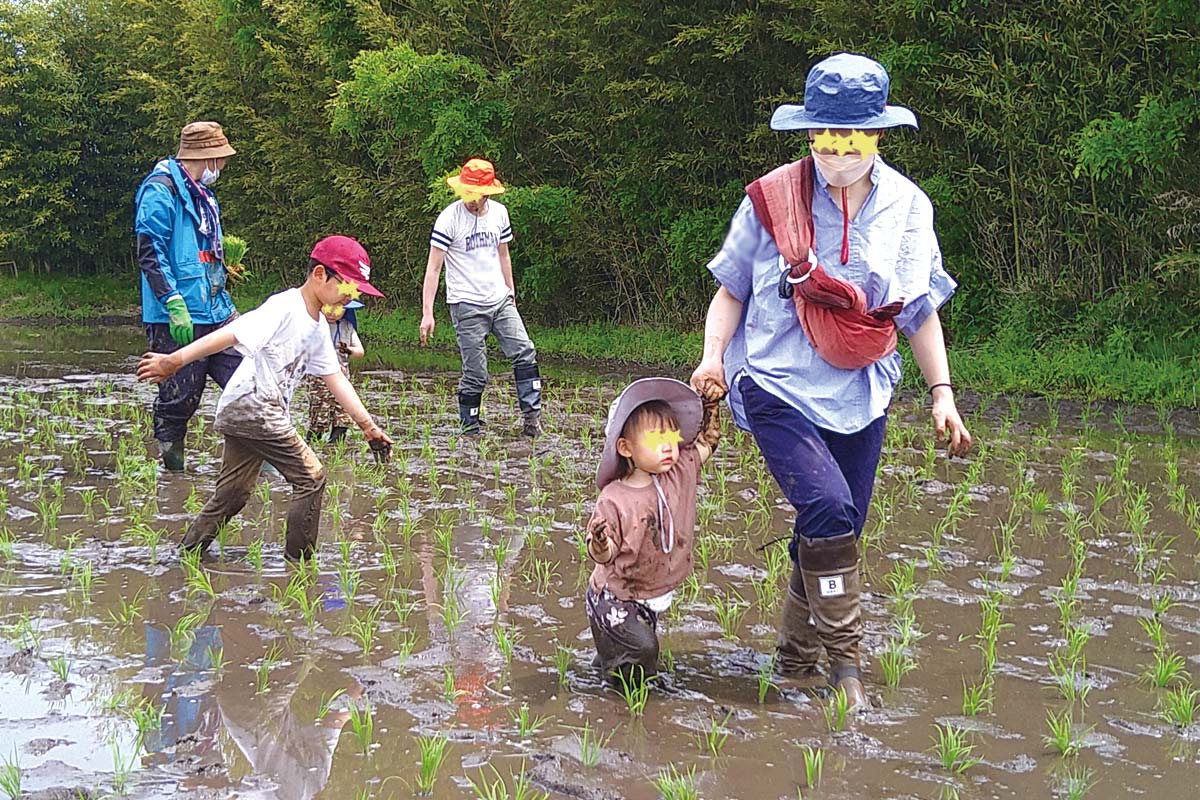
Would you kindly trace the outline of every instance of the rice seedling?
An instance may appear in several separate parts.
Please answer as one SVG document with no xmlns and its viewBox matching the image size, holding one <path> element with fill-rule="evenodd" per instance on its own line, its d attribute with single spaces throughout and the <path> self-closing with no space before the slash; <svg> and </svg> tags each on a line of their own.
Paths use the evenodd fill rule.
<svg viewBox="0 0 1200 800">
<path fill-rule="evenodd" d="M 1154 654 L 1154 663 L 1146 667 L 1141 676 L 1142 681 L 1160 689 L 1169 687 L 1174 684 L 1188 680 L 1186 661 L 1181 655 L 1175 652 L 1168 652 L 1160 648 Z"/>
<path fill-rule="evenodd" d="M 559 561 L 552 562 L 547 559 L 533 557 L 530 561 L 523 576 L 530 585 L 535 594 L 542 596 L 548 592 L 550 585 L 558 576 Z"/>
<path fill-rule="evenodd" d="M 498 649 L 504 659 L 506 665 L 510 665 L 512 660 L 514 650 L 516 645 L 522 638 L 520 631 L 513 626 L 500 624 L 494 626 L 494 635 Z"/>
<path fill-rule="evenodd" d="M 259 664 L 255 669 L 257 694 L 265 693 L 269 691 L 269 672 L 282 662 L 282 649 L 277 645 L 272 645 L 262 659 Z"/>
<path fill-rule="evenodd" d="M 134 747 L 133 751 L 126 756 L 122 751 L 118 740 L 114 737 L 110 742 L 113 761 L 113 770 L 112 785 L 117 794 L 123 795 L 127 792 L 129 779 L 137 762 L 138 754 L 138 745 Z"/>
<path fill-rule="evenodd" d="M 46 498 L 40 497 L 35 500 L 35 504 L 40 521 L 42 530 L 47 531 L 56 529 L 58 520 L 62 507 L 62 502 L 57 498 Z"/>
<path fill-rule="evenodd" d="M 1187 728 L 1195 722 L 1200 710 L 1200 689 L 1192 688 L 1189 684 L 1166 690 L 1160 701 L 1160 713 L 1165 721 L 1178 728 Z"/>
<path fill-rule="evenodd" d="M 215 674 L 219 675 L 223 673 L 228 663 L 224 653 L 223 647 L 215 647 L 209 646 L 206 651 L 209 659 L 209 667 Z"/>
<path fill-rule="evenodd" d="M 805 770 L 806 786 L 811 789 L 815 789 L 819 787 L 823 775 L 824 755 L 822 748 L 814 748 L 805 744 L 802 748 Z"/>
<path fill-rule="evenodd" d="M 1081 767 L 1067 767 L 1060 774 L 1058 783 L 1057 794 L 1065 800 L 1081 800 L 1095 784 L 1093 777 L 1094 773 L 1090 768 L 1079 766 Z"/>
<path fill-rule="evenodd" d="M 352 617 L 349 626 L 351 635 L 360 645 L 364 660 L 368 656 L 372 648 L 379 629 L 379 618 L 383 605 L 375 605 L 363 615 Z"/>
<path fill-rule="evenodd" d="M 420 752 L 420 761 L 415 783 L 419 795 L 430 795 L 435 784 L 438 772 L 447 755 L 448 740 L 445 736 L 439 734 L 431 736 L 419 736 L 418 741 Z"/>
<path fill-rule="evenodd" d="M 700 795 L 695 784 L 695 765 L 691 766 L 686 772 L 676 770 L 675 765 L 670 765 L 667 770 L 661 771 L 651 780 L 658 791 L 662 800 L 698 800 Z"/>
<path fill-rule="evenodd" d="M 156 705 L 150 700 L 143 697 L 133 696 L 124 713 L 135 726 L 138 734 L 138 741 L 145 741 L 147 735 L 162 728 L 166 707 Z"/>
<path fill-rule="evenodd" d="M 444 667 L 443 688 L 443 697 L 450 703 L 455 703 L 458 698 L 466 694 L 466 691 L 458 688 L 454 669 L 450 666 Z"/>
<path fill-rule="evenodd" d="M 122 597 L 117 598 L 120 604 L 119 610 L 108 610 L 109 618 L 113 624 L 119 627 L 127 627 L 142 616 L 143 601 L 141 596 L 144 588 L 139 590 L 129 601 Z"/>
<path fill-rule="evenodd" d="M 710 600 L 710 604 L 721 626 L 725 639 L 735 640 L 743 618 L 750 605 L 735 590 L 731 589 L 724 594 L 714 594 Z"/>
<path fill-rule="evenodd" d="M 731 734 L 725 727 L 731 719 L 733 712 L 729 710 L 719 722 L 715 716 L 711 717 L 709 727 L 700 730 L 696 735 L 696 740 L 701 753 L 715 758 L 719 756 L 722 749 Z"/>
<path fill-rule="evenodd" d="M 966 730 L 949 724 L 935 725 L 934 750 L 937 759 L 944 769 L 954 774 L 961 774 L 971 767 L 979 763 L 981 759 L 973 756 L 974 745 L 968 741 L 968 734 Z"/>
<path fill-rule="evenodd" d="M 759 666 L 756 673 L 757 683 L 757 698 L 760 705 L 764 703 L 767 695 L 772 688 L 778 689 L 778 684 L 774 681 L 776 657 L 774 653 L 770 659 L 762 662 Z"/>
<path fill-rule="evenodd" d="M 1083 739 L 1087 736 L 1091 729 L 1078 730 L 1071 718 L 1070 710 L 1068 709 L 1057 715 L 1053 710 L 1047 712 L 1046 722 L 1049 734 L 1042 736 L 1045 743 L 1065 758 L 1078 753 Z"/>
<path fill-rule="evenodd" d="M 573 664 L 573 654 L 570 649 L 560 644 L 556 644 L 553 660 L 556 672 L 558 684 L 561 688 L 569 685 L 569 672 Z"/>
<path fill-rule="evenodd" d="M 902 641 L 890 639 L 877 659 L 884 673 L 886 685 L 892 688 L 898 687 L 903 677 L 917 668 L 917 663 L 908 652 Z"/>
<path fill-rule="evenodd" d="M 1082 658 L 1076 661 L 1071 661 L 1055 654 L 1048 661 L 1048 667 L 1052 681 L 1064 700 L 1071 704 L 1078 702 L 1085 705 L 1091 686 L 1086 673 L 1086 661 Z"/>
<path fill-rule="evenodd" d="M 333 708 L 333 704 L 346 693 L 344 689 L 338 689 L 329 694 L 322 693 L 319 701 L 317 714 L 316 718 L 318 722 L 323 721 Z"/>
<path fill-rule="evenodd" d="M 129 529 L 128 534 L 135 543 L 148 548 L 151 564 L 157 564 L 157 548 L 165 533 L 163 529 L 156 529 L 143 522 L 138 522 Z M 197 558 L 195 563 L 198 567 L 199 551 L 191 551 L 196 553 Z M 186 559 L 189 551 L 185 551 L 183 555 Z"/>
<path fill-rule="evenodd" d="M 194 612 L 182 616 L 171 630 L 170 637 L 171 652 L 178 653 L 188 650 L 194 640 L 194 632 L 205 621 L 207 614 L 199 612 Z"/>
<path fill-rule="evenodd" d="M 74 567 L 71 580 L 74 586 L 78 589 L 85 604 L 90 604 L 92 601 L 93 591 L 96 580 L 94 576 L 92 564 L 89 560 L 82 564 L 78 564 Z"/>
<path fill-rule="evenodd" d="M 54 675 L 63 683 L 68 683 L 68 680 L 71 664 L 64 655 L 60 655 L 50 660 L 49 664 Z"/>
<path fill-rule="evenodd" d="M 636 718 L 643 716 L 648 700 L 650 684 L 656 676 L 646 678 L 644 669 L 638 664 L 627 671 L 619 670 L 615 672 L 619 685 L 619 690 L 631 717 Z"/>
<path fill-rule="evenodd" d="M 453 588 L 447 587 L 443 596 L 442 613 L 442 618 L 448 633 L 452 636 L 466 619 L 468 613 L 461 603 Z"/>
<path fill-rule="evenodd" d="M 828 730 L 832 733 L 837 733 L 844 729 L 850 710 L 849 698 L 844 690 L 840 688 L 836 688 L 831 692 L 826 701 L 822 706 L 822 710 Z"/>
<path fill-rule="evenodd" d="M 372 707 L 369 700 L 364 699 L 361 708 L 357 703 L 351 702 L 348 705 L 349 718 L 348 723 L 363 755 L 369 755 L 373 743 L 374 729 L 374 716 Z"/>
<path fill-rule="evenodd" d="M 197 548 L 192 550 L 184 550 L 181 557 L 181 564 L 185 573 L 185 585 L 189 596 L 196 595 L 201 595 L 213 598 L 217 596 L 210 577 L 200 564 L 201 553 Z"/>
<path fill-rule="evenodd" d="M 259 539 L 253 539 L 247 547 L 247 559 L 254 569 L 257 574 L 261 574 L 263 566 L 263 540 Z"/>
<path fill-rule="evenodd" d="M 13 534 L 6 526 L 0 529 L 0 558 L 6 561 L 10 561 L 14 559 L 14 548 L 15 538 Z"/>
<path fill-rule="evenodd" d="M 985 713 L 991 713 L 993 706 L 993 678 L 989 675 L 976 684 L 969 684 L 964 677 L 963 684 L 963 694 L 962 709 L 964 716 L 975 716 Z"/>
<path fill-rule="evenodd" d="M 523 760 L 519 774 L 510 775 L 513 785 L 511 791 L 497 770 L 492 766 L 494 781 L 489 783 L 480 771 L 480 783 L 476 784 L 473 779 L 467 779 L 478 800 L 548 800 L 549 794 L 533 788 Z"/>
<path fill-rule="evenodd" d="M 590 722 L 586 719 L 583 728 L 575 728 L 574 738 L 579 751 L 580 762 L 586 767 L 593 768 L 598 765 L 604 750 L 615 731 L 610 731 L 606 734 L 598 733 L 590 728 Z"/>
<path fill-rule="evenodd" d="M 510 716 L 514 723 L 519 737 L 524 739 L 541 729 L 550 717 L 531 715 L 528 703 L 522 703 L 516 712 L 510 711 Z"/>
<path fill-rule="evenodd" d="M 22 795 L 23 770 L 14 744 L 11 757 L 5 757 L 0 767 L 0 788 L 10 800 L 18 800 Z"/>
</svg>

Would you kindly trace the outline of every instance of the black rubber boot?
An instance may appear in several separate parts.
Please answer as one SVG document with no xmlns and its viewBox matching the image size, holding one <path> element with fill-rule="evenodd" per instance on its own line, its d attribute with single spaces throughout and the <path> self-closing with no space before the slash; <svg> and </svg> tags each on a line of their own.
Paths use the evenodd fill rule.
<svg viewBox="0 0 1200 800">
<path fill-rule="evenodd" d="M 185 451 L 183 439 L 175 442 L 167 442 L 159 441 L 161 459 L 165 468 L 169 471 L 174 472 L 183 472 L 185 468 Z"/>
<path fill-rule="evenodd" d="M 539 369 L 536 363 L 529 366 L 514 367 L 514 376 L 519 406 L 523 416 L 522 435 L 531 438 L 535 438 L 541 434 L 541 381 Z"/>
<path fill-rule="evenodd" d="M 336 444 L 344 440 L 347 433 L 347 428 L 340 426 L 332 426 L 328 439 L 329 443 Z"/>
<path fill-rule="evenodd" d="M 468 394 L 460 392 L 458 396 L 458 403 L 461 431 L 463 435 L 475 436 L 481 434 L 482 422 L 480 417 L 482 394 Z"/>
</svg>

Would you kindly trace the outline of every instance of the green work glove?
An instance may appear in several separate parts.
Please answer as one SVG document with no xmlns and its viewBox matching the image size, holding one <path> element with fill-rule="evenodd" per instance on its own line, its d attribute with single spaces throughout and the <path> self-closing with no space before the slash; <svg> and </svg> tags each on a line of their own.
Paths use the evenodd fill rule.
<svg viewBox="0 0 1200 800">
<path fill-rule="evenodd" d="M 181 345 L 186 345 L 192 342 L 194 337 L 194 332 L 192 320 L 184 299 L 180 297 L 173 297 L 165 302 L 169 317 L 169 333 L 174 340 Z"/>
</svg>

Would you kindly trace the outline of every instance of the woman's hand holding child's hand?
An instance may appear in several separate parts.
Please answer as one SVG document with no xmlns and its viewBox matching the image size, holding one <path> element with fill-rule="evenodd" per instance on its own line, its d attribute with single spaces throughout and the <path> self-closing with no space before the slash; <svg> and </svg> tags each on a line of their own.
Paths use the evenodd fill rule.
<svg viewBox="0 0 1200 800">
<path fill-rule="evenodd" d="M 726 395 L 728 390 L 725 380 L 723 362 L 711 359 L 703 359 L 691 377 L 690 386 L 703 398 L 718 401 Z"/>
</svg>

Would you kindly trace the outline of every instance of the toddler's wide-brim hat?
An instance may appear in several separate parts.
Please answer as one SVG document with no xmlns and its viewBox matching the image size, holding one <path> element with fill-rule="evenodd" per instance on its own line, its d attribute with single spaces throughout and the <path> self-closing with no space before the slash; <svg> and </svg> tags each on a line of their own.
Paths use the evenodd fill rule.
<svg viewBox="0 0 1200 800">
<path fill-rule="evenodd" d="M 616 443 L 627 420 L 637 407 L 651 401 L 664 401 L 670 406 L 680 426 L 680 432 L 683 442 L 690 443 L 699 433 L 703 412 L 703 405 L 700 397 L 689 385 L 675 379 L 656 377 L 639 379 L 630 384 L 611 404 L 606 424 L 604 445 L 596 480 L 598 488 L 603 489 L 607 484 L 620 477 L 621 461 L 616 449 Z"/>
<path fill-rule="evenodd" d="M 446 184 L 459 195 L 495 195 L 503 193 L 507 190 L 496 178 L 493 164 L 489 161 L 482 159 L 471 159 L 464 164 L 458 175 L 447 177 Z"/>
<path fill-rule="evenodd" d="M 834 128 L 868 130 L 905 126 L 918 127 L 916 115 L 907 108 L 887 105 L 890 80 L 887 72 L 881 64 L 865 56 L 842 52 L 818 62 L 810 71 L 806 81 L 803 105 L 783 104 L 774 111 L 770 123 L 772 129 L 781 131 Z"/>
</svg>

